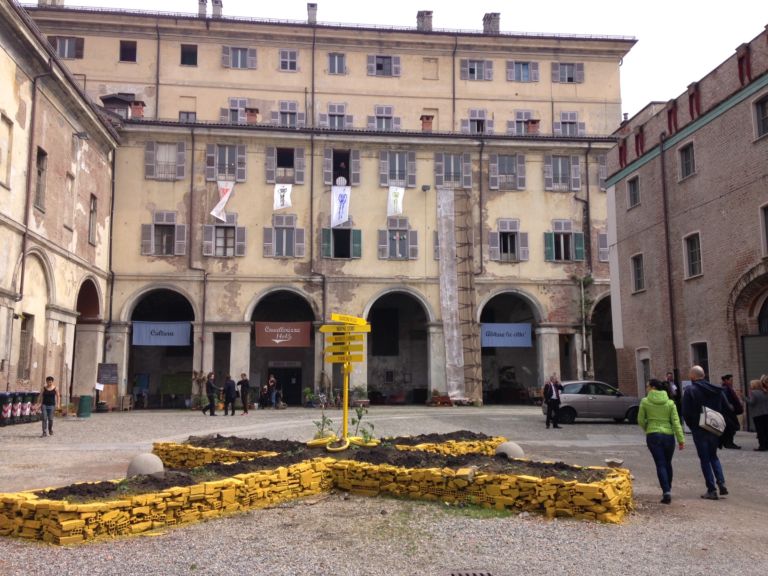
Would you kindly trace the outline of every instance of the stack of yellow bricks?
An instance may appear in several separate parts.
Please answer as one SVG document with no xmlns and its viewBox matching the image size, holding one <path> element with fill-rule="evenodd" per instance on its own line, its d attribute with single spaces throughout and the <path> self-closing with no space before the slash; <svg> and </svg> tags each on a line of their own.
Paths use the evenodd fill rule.
<svg viewBox="0 0 768 576">
<path fill-rule="evenodd" d="M 413 469 L 328 458 L 316 458 L 294 465 L 233 476 L 225 479 L 103 502 L 80 504 L 45 499 L 43 493 L 28 492 L 0 494 L 0 536 L 13 536 L 59 544 L 73 544 L 101 538 L 138 534 L 165 527 L 199 521 L 241 511 L 272 506 L 295 499 L 327 492 L 334 487 L 367 496 L 385 495 L 450 503 L 465 503 L 501 509 L 544 513 L 548 517 L 568 517 L 619 523 L 633 507 L 631 478 L 628 470 L 591 468 L 604 471 L 604 480 L 590 483 L 517 475 L 483 473 L 471 468 L 455 470 L 447 468 Z M 233 462 L 274 453 L 238 452 L 164 443 L 155 445 L 155 451 L 168 467 L 194 467 L 212 462 Z M 456 455 L 470 452 L 492 454 L 503 438 L 495 438 L 486 441 L 452 442 L 441 445 L 397 446 L 401 449 L 421 449 Z"/>
</svg>

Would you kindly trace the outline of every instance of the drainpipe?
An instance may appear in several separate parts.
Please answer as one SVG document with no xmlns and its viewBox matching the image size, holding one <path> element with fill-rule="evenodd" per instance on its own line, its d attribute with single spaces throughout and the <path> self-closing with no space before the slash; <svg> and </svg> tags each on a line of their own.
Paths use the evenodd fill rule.
<svg viewBox="0 0 768 576">
<path fill-rule="evenodd" d="M 585 260 L 587 264 L 588 273 L 591 277 L 593 270 L 591 244 L 591 223 L 590 200 L 589 162 L 589 155 L 592 146 L 592 142 L 588 142 L 588 146 L 585 155 L 586 175 L 585 182 L 587 195 L 586 199 L 580 198 L 575 193 L 574 199 L 583 204 L 583 217 L 582 230 L 585 240 Z"/>
<path fill-rule="evenodd" d="M 109 246 L 108 258 L 109 292 L 108 318 L 106 328 L 107 332 L 112 327 L 113 321 L 113 306 L 114 280 L 115 276 L 112 265 L 113 259 L 113 229 L 114 219 L 115 191 L 116 185 L 115 178 L 116 156 L 116 149 L 111 150 L 111 177 L 110 188 L 111 192 L 110 207 Z M 107 340 L 107 334 L 103 339 L 102 362 L 106 362 Z"/>
<path fill-rule="evenodd" d="M 19 282 L 19 290 L 14 300 L 19 303 L 24 297 L 26 257 L 29 231 L 30 212 L 32 200 L 32 184 L 33 156 L 35 141 L 37 97 L 37 92 L 38 80 L 44 77 L 51 75 L 52 65 L 52 61 L 49 57 L 48 64 L 49 72 L 33 76 L 30 128 L 29 134 L 27 166 L 26 185 L 25 211 L 24 216 L 24 228 L 22 236 L 20 277 Z"/>
<path fill-rule="evenodd" d="M 200 337 L 201 345 L 199 372 L 203 372 L 205 352 L 205 335 L 206 319 L 207 297 L 207 283 L 208 273 L 204 268 L 194 266 L 192 252 L 192 238 L 194 227 L 194 192 L 195 162 L 195 146 L 196 140 L 194 126 L 190 128 L 191 137 L 191 152 L 190 183 L 189 204 L 188 208 L 189 220 L 189 236 L 190 240 L 187 251 L 188 257 L 188 269 L 190 270 L 202 272 L 203 292 L 202 299 L 201 322 L 201 333 Z"/>
<path fill-rule="evenodd" d="M 455 131 L 455 124 L 456 102 L 456 65 L 455 67 L 457 49 L 458 45 L 458 36 L 454 36 L 454 46 L 452 54 L 452 92 L 451 96 L 452 110 L 452 119 L 451 132 Z"/>
<path fill-rule="evenodd" d="M 478 272 L 474 274 L 479 275 L 484 274 L 484 268 L 483 233 L 483 217 L 484 195 L 483 161 L 483 156 L 485 143 L 484 139 L 480 139 L 479 164 L 479 208 L 478 227 L 479 235 L 478 239 L 480 267 Z"/>
<path fill-rule="evenodd" d="M 323 322 L 326 320 L 327 300 L 327 279 L 325 274 L 315 269 L 315 232 L 314 209 L 315 177 L 315 140 L 314 136 L 315 118 L 315 105 L 316 89 L 315 85 L 316 65 L 316 23 L 313 22 L 312 50 L 311 65 L 311 118 L 310 125 L 313 129 L 310 135 L 310 236 L 309 244 L 310 258 L 310 275 L 315 276 L 320 276 L 322 281 L 322 303 L 321 318 Z"/>
<path fill-rule="evenodd" d="M 669 316 L 670 320 L 669 324 L 671 341 L 673 372 L 675 382 L 679 383 L 678 353 L 675 333 L 676 319 L 674 300 L 674 293 L 672 281 L 672 268 L 671 257 L 668 194 L 666 179 L 665 143 L 667 139 L 667 132 L 662 132 L 660 136 L 660 161 L 664 227 L 664 236 L 667 278 L 667 294 L 669 305 Z"/>
<path fill-rule="evenodd" d="M 160 69 L 161 65 L 160 60 L 160 35 L 159 24 L 156 24 L 156 63 L 155 86 L 156 109 L 155 118 L 158 119 L 160 118 L 159 112 L 160 100 Z"/>
</svg>

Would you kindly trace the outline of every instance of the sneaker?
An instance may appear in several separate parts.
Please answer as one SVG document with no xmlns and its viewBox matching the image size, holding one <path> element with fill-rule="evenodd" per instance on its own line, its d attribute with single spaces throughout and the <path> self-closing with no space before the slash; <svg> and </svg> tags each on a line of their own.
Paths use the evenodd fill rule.
<svg viewBox="0 0 768 576">
<path fill-rule="evenodd" d="M 663 504 L 671 504 L 672 499 L 671 498 L 671 494 L 667 493 L 665 493 L 662 498 L 660 502 Z"/>
<path fill-rule="evenodd" d="M 714 500 L 718 500 L 719 498 L 717 492 L 718 491 L 713 490 L 712 491 L 708 491 L 704 494 L 700 495 L 702 499 Z"/>
<path fill-rule="evenodd" d="M 729 492 L 725 485 L 719 485 L 719 492 L 720 496 L 725 496 L 729 494 Z"/>
</svg>

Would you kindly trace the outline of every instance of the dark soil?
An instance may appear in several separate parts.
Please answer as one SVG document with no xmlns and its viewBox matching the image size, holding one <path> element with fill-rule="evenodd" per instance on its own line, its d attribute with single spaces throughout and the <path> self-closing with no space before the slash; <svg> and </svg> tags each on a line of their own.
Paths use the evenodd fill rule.
<svg viewBox="0 0 768 576">
<path fill-rule="evenodd" d="M 604 479 L 605 473 L 600 470 L 585 470 L 561 462 L 551 463 L 510 461 L 504 456 L 488 456 L 473 454 L 458 456 L 448 456 L 426 452 L 396 450 L 393 444 L 416 444 L 428 442 L 443 442 L 447 440 L 484 440 L 487 436 L 464 431 L 447 434 L 432 434 L 415 437 L 388 439 L 376 448 L 353 448 L 340 453 L 329 453 L 323 448 L 310 448 L 300 442 L 216 436 L 206 437 L 191 437 L 189 442 L 197 446 L 215 447 L 249 451 L 269 450 L 281 452 L 278 456 L 261 458 L 229 464 L 211 464 L 185 472 L 167 470 L 164 479 L 144 476 L 124 480 L 119 483 L 105 482 L 78 484 L 38 493 L 41 498 L 63 499 L 73 502 L 114 499 L 142 493 L 162 491 L 174 486 L 187 486 L 198 482 L 219 479 L 239 474 L 291 465 L 309 459 L 319 457 L 329 457 L 409 468 L 456 468 L 477 467 L 477 473 L 496 473 L 550 477 L 588 482 Z"/>
</svg>

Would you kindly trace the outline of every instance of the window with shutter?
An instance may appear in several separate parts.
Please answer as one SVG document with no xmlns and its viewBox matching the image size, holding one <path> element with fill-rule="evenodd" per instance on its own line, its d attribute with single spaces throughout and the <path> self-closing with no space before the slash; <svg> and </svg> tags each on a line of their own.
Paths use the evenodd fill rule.
<svg viewBox="0 0 768 576">
<path fill-rule="evenodd" d="M 598 258 L 599 262 L 609 262 L 609 256 L 608 237 L 607 233 L 598 233 Z"/>
<path fill-rule="evenodd" d="M 276 175 L 277 149 L 274 147 L 267 147 L 265 150 L 265 167 L 266 183 L 276 183 Z"/>
<path fill-rule="evenodd" d="M 206 144 L 206 151 L 205 177 L 207 181 L 212 181 L 216 180 L 216 144 Z"/>
<path fill-rule="evenodd" d="M 328 53 L 328 73 L 334 75 L 342 75 L 347 73 L 345 61 L 345 53 Z"/>
<path fill-rule="evenodd" d="M 298 50 L 281 49 L 279 52 L 280 57 L 279 68 L 280 71 L 294 72 L 298 70 Z"/>
<path fill-rule="evenodd" d="M 529 251 L 528 232 L 520 232 L 519 235 L 519 261 L 529 261 Z"/>
<path fill-rule="evenodd" d="M 408 234 L 409 250 L 408 254 L 408 258 L 412 260 L 418 259 L 418 230 L 409 230 Z"/>
<path fill-rule="evenodd" d="M 214 256 L 214 250 L 215 226 L 211 225 L 204 225 L 203 230 L 203 243 L 202 250 L 203 256 Z"/>
<path fill-rule="evenodd" d="M 360 172 L 361 167 L 360 152 L 357 148 L 350 151 L 351 166 L 350 183 L 352 186 L 356 186 L 360 185 L 361 181 Z"/>
<path fill-rule="evenodd" d="M 386 187 L 390 185 L 389 176 L 389 151 L 379 151 L 379 186 Z"/>
<path fill-rule="evenodd" d="M 294 253 L 295 257 L 299 258 L 303 258 L 305 255 L 305 230 L 302 228 L 295 228 L 295 232 L 294 236 L 295 240 Z"/>
<path fill-rule="evenodd" d="M 141 255 L 153 255 L 154 239 L 153 233 L 154 229 L 154 224 L 141 224 Z"/>
<path fill-rule="evenodd" d="M 186 142 L 177 142 L 176 159 L 176 172 L 175 176 L 176 180 L 182 180 L 185 178 L 186 156 Z"/>
<path fill-rule="evenodd" d="M 246 227 L 235 227 L 235 256 L 241 257 L 245 256 L 246 252 Z"/>
<path fill-rule="evenodd" d="M 409 151 L 407 154 L 407 177 L 406 186 L 409 188 L 416 188 L 416 151 Z"/>
<path fill-rule="evenodd" d="M 472 189 L 472 174 L 471 153 L 464 153 L 462 160 L 462 184 L 463 188 L 468 189 Z"/>
<path fill-rule="evenodd" d="M 236 165 L 235 178 L 237 182 L 245 182 L 246 180 L 247 161 L 246 150 L 246 145 L 245 144 L 236 146 Z"/>
<path fill-rule="evenodd" d="M 156 177 L 155 164 L 155 150 L 156 146 L 155 142 L 150 141 L 145 143 L 145 152 L 144 156 L 145 170 L 145 178 L 152 179 Z"/>
<path fill-rule="evenodd" d="M 332 258 L 332 249 L 331 245 L 332 241 L 332 228 L 321 228 L 321 258 Z"/>
<path fill-rule="evenodd" d="M 599 173 L 599 184 L 600 190 L 604 191 L 606 190 L 607 170 L 607 155 L 605 154 L 598 155 Z"/>
<path fill-rule="evenodd" d="M 294 184 L 304 184 L 305 176 L 305 151 L 303 147 L 301 148 L 295 148 L 294 151 L 295 168 L 294 177 Z"/>
<path fill-rule="evenodd" d="M 378 255 L 378 259 L 387 259 L 389 256 L 389 249 L 388 230 L 378 230 L 377 233 Z"/>
<path fill-rule="evenodd" d="M 323 151 L 323 163 L 322 167 L 323 171 L 323 179 L 324 185 L 330 186 L 334 184 L 333 173 L 333 148 L 325 147 Z"/>
<path fill-rule="evenodd" d="M 181 256 L 186 255 L 186 248 L 187 244 L 186 235 L 186 225 L 182 224 L 177 224 L 175 227 L 175 255 L 179 255 Z"/>
<path fill-rule="evenodd" d="M 526 159 L 524 154 L 517 154 L 517 190 L 524 190 L 526 187 Z"/>
<path fill-rule="evenodd" d="M 489 189 L 494 190 L 498 190 L 500 186 L 499 171 L 499 154 L 490 154 L 489 157 L 488 169 L 489 177 Z"/>
<path fill-rule="evenodd" d="M 230 62 L 230 67 L 236 69 L 249 69 L 249 49 L 245 47 L 237 47 L 229 46 Z"/>
<path fill-rule="evenodd" d="M 488 234 L 489 258 L 492 261 L 500 261 L 500 239 L 499 232 L 491 230 Z"/>
<path fill-rule="evenodd" d="M 579 191 L 581 187 L 580 159 L 579 156 L 571 156 L 570 159 L 570 191 Z"/>
</svg>

